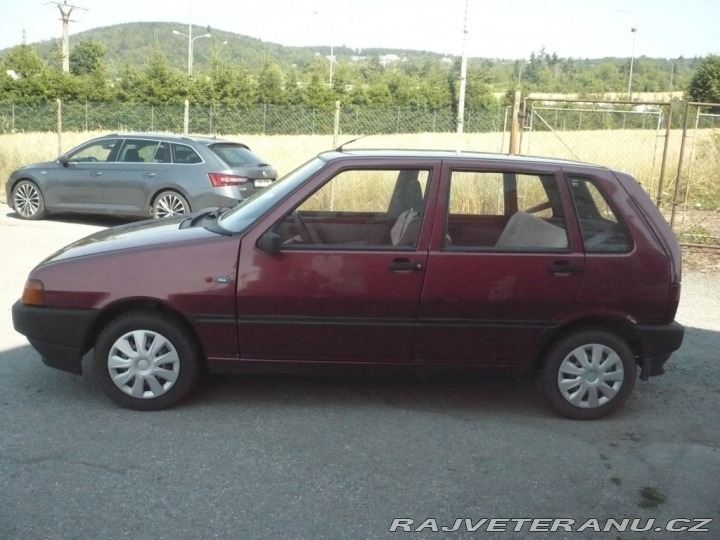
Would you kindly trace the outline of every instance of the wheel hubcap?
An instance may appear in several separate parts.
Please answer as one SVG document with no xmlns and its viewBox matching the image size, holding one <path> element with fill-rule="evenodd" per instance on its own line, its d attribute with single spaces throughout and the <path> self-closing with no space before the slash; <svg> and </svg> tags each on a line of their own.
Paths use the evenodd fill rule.
<svg viewBox="0 0 720 540">
<path fill-rule="evenodd" d="M 137 330 L 128 333 L 119 338 L 110 349 L 108 356 L 108 370 L 113 382 L 121 391 L 135 398 L 147 399 L 156 398 L 166 393 L 176 383 L 180 369 L 180 358 L 174 346 L 163 335 L 147 330 Z"/>
<path fill-rule="evenodd" d="M 37 190 L 32 186 L 28 184 L 23 184 L 15 191 L 14 204 L 15 210 L 23 216 L 32 216 L 38 211 L 40 198 Z"/>
<path fill-rule="evenodd" d="M 155 217 L 160 218 L 165 217 L 169 217 L 186 213 L 186 209 L 182 200 L 174 196 L 166 196 L 157 200 L 155 206 Z"/>
<path fill-rule="evenodd" d="M 594 408 L 604 405 L 614 398 L 621 388 L 624 380 L 624 370 L 621 358 L 613 349 L 601 344 L 588 344 L 579 347 L 570 352 L 564 359 L 560 365 L 557 381 L 561 395 L 572 405 L 582 408 Z"/>
</svg>

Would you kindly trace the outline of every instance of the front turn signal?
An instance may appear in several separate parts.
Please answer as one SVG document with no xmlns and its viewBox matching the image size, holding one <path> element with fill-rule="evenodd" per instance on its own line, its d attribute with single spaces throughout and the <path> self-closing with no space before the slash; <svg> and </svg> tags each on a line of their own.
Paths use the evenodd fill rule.
<svg viewBox="0 0 720 540">
<path fill-rule="evenodd" d="M 44 285 L 42 281 L 34 279 L 28 279 L 25 285 L 22 296 L 21 302 L 26 305 L 30 305 L 41 306 L 45 304 L 44 289 Z"/>
</svg>

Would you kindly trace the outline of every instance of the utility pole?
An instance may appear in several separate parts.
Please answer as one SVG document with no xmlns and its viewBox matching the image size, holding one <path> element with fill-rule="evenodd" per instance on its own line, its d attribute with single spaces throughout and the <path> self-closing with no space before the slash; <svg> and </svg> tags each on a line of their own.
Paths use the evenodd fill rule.
<svg viewBox="0 0 720 540">
<path fill-rule="evenodd" d="M 62 2 L 48 2 L 47 5 L 54 5 L 59 9 L 61 16 L 60 20 L 62 21 L 62 69 L 65 73 L 69 72 L 69 24 L 73 10 L 77 9 L 86 10 L 88 9 L 70 4 L 65 0 Z M 72 22 L 76 22 L 73 19 Z"/>
<path fill-rule="evenodd" d="M 466 0 L 465 7 L 465 14 L 463 30 L 463 38 L 461 63 L 458 98 L 458 106 L 456 126 L 456 133 L 459 135 L 463 134 L 464 130 L 465 100 L 467 77 L 467 51 L 466 51 L 468 32 L 468 8 L 469 0 Z"/>
</svg>

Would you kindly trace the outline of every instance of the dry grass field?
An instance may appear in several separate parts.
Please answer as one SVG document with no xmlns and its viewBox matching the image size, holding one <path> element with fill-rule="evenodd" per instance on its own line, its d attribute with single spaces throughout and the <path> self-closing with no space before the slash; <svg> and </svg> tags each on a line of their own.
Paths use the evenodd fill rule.
<svg viewBox="0 0 720 540">
<path fill-rule="evenodd" d="M 639 180 L 654 199 L 656 199 L 665 135 L 652 130 L 606 130 L 553 133 L 545 132 L 524 133 L 520 152 L 529 155 L 555 157 L 601 164 L 629 172 Z M 4 197 L 4 186 L 11 171 L 25 164 L 56 159 L 61 151 L 66 151 L 88 139 L 104 133 L 83 132 L 79 133 L 64 133 L 61 141 L 55 133 L 0 134 L 0 183 L 3 187 L 0 197 Z M 503 133 L 466 134 L 462 135 L 426 133 L 402 135 L 373 135 L 352 143 L 351 148 L 419 148 L 492 152 L 505 152 L 508 145 L 508 135 Z M 243 142 L 278 169 L 282 176 L 319 152 L 333 147 L 332 136 L 286 136 L 238 135 L 225 138 Z M 680 131 L 673 131 L 670 140 L 665 176 L 664 201 L 671 197 L 677 169 L 681 136 Z M 350 136 L 340 136 L 339 143 L 351 140 Z"/>
</svg>

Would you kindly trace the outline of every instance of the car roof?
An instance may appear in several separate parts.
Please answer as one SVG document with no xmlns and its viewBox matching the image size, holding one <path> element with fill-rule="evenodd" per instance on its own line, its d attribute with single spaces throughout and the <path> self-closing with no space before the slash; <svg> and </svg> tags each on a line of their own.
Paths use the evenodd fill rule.
<svg viewBox="0 0 720 540">
<path fill-rule="evenodd" d="M 210 143 L 222 143 L 237 144 L 244 147 L 245 145 L 224 139 L 213 137 L 190 135 L 185 135 L 169 133 L 145 132 L 129 132 L 127 133 L 111 133 L 97 138 L 100 139 L 112 137 L 127 138 L 148 138 L 168 141 Z"/>
<path fill-rule="evenodd" d="M 365 158 L 392 158 L 396 157 L 405 158 L 452 159 L 464 159 L 513 163 L 524 163 L 584 166 L 605 169 L 609 168 L 601 165 L 578 161 L 538 156 L 524 156 L 486 152 L 418 149 L 355 149 L 351 150 L 339 148 L 320 153 L 318 157 L 326 161 L 340 160 L 348 157 Z"/>
</svg>

